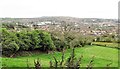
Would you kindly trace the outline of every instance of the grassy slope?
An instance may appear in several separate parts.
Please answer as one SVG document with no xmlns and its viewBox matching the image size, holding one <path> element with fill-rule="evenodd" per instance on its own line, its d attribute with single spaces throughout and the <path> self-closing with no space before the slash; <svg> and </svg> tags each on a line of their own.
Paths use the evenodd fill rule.
<svg viewBox="0 0 120 69">
<path fill-rule="evenodd" d="M 80 48 L 76 48 L 75 51 L 76 57 L 80 57 L 78 56 L 83 55 L 82 66 L 83 66 L 85 67 L 89 62 L 92 56 L 95 55 L 95 59 L 94 64 L 95 68 L 96 66 L 100 67 L 104 67 L 111 62 L 112 62 L 112 65 L 110 65 L 115 67 L 118 66 L 118 50 L 116 49 L 104 47 L 96 46 L 91 46 L 93 47 L 88 46 L 86 47 Z M 51 54 L 35 54 L 33 55 L 24 57 L 10 58 L 2 58 L 2 63 L 4 66 L 11 67 L 25 67 L 27 66 L 26 62 L 28 58 L 29 62 L 29 65 L 32 66 L 34 65 L 34 59 L 35 59 L 39 58 L 41 63 L 42 63 L 42 66 L 47 67 L 45 66 L 49 66 L 49 61 L 53 59 Z M 54 52 L 55 57 L 59 60 L 61 59 L 61 54 L 60 52 L 56 52 L 55 54 Z M 69 49 L 65 52 L 65 56 L 66 58 L 70 55 L 71 49 Z"/>
</svg>

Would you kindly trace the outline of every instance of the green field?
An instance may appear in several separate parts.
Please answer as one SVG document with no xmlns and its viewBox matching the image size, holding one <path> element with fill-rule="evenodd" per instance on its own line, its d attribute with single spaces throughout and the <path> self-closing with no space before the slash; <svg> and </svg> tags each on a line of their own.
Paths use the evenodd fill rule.
<svg viewBox="0 0 120 69">
<path fill-rule="evenodd" d="M 92 56 L 95 56 L 94 63 L 94 67 L 104 67 L 108 64 L 112 62 L 111 66 L 113 67 L 117 67 L 118 65 L 118 49 L 105 47 L 95 46 L 88 46 L 80 48 L 75 48 L 75 54 L 77 58 L 81 56 L 82 54 L 83 56 L 83 58 L 82 63 L 81 61 L 83 67 L 87 67 L 86 66 L 89 62 L 91 60 Z M 48 67 L 49 65 L 49 61 L 53 59 L 52 56 L 52 54 L 48 54 L 43 53 L 39 54 L 34 54 L 30 56 L 21 57 L 21 56 L 14 58 L 7 58 L 3 57 L 2 60 L 2 65 L 5 67 L 26 67 L 27 65 L 27 60 L 28 58 L 28 63 L 32 68 L 34 65 L 34 60 L 38 58 L 39 58 L 41 63 L 43 67 Z M 61 60 L 61 54 L 62 56 L 61 52 L 55 52 L 53 55 L 58 59 L 56 60 Z M 68 58 L 70 56 L 71 50 L 72 49 L 69 49 L 65 51 L 65 58 Z"/>
<path fill-rule="evenodd" d="M 92 42 L 93 45 L 95 45 L 107 47 L 115 48 L 119 48 L 118 44 L 120 43 L 116 43 L 106 42 Z"/>
</svg>

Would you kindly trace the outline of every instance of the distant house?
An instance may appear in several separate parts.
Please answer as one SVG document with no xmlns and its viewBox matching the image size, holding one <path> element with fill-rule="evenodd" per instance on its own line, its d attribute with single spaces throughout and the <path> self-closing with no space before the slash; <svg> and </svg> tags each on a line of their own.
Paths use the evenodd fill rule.
<svg viewBox="0 0 120 69">
<path fill-rule="evenodd" d="M 32 25 L 34 26 L 32 27 L 44 30 L 48 30 L 49 26 L 50 25 L 48 25 L 44 22 L 38 22 Z"/>
<path fill-rule="evenodd" d="M 34 27 L 39 27 L 47 25 L 43 22 L 35 22 L 37 23 L 33 24 Z"/>
</svg>

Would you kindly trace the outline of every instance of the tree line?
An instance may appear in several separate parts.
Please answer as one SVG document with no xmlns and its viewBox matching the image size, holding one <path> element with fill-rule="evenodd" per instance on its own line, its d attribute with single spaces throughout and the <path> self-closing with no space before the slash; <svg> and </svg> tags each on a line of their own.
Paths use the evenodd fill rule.
<svg viewBox="0 0 120 69">
<path fill-rule="evenodd" d="M 77 34 L 75 35 L 71 33 L 66 33 L 64 34 L 53 32 L 52 33 L 50 32 L 39 30 L 26 30 L 28 31 L 24 30 L 19 32 L 8 30 L 6 28 L 2 28 L 1 45 L 2 43 L 2 54 L 5 56 L 12 57 L 18 52 L 23 51 L 27 51 L 38 50 L 43 52 L 47 52 L 55 50 L 58 51 L 63 51 L 61 50 L 70 48 L 75 47 L 82 47 L 86 45 L 87 44 L 89 44 L 90 45 L 93 40 L 89 39 L 90 40 L 86 39 L 89 37 L 79 37 Z"/>
</svg>

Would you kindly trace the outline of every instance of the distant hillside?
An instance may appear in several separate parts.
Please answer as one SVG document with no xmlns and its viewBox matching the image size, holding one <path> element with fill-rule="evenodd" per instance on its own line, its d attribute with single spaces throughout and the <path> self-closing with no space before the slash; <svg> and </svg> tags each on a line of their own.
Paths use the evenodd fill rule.
<svg viewBox="0 0 120 69">
<path fill-rule="evenodd" d="M 47 21 L 61 23 L 63 21 L 67 23 L 104 23 L 102 22 L 111 23 L 117 23 L 117 19 L 107 19 L 93 18 L 80 18 L 72 17 L 58 16 L 43 16 L 45 17 L 33 18 L 0 18 L 0 23 L 17 23 L 15 22 L 24 23 L 29 23 L 42 22 Z"/>
</svg>

